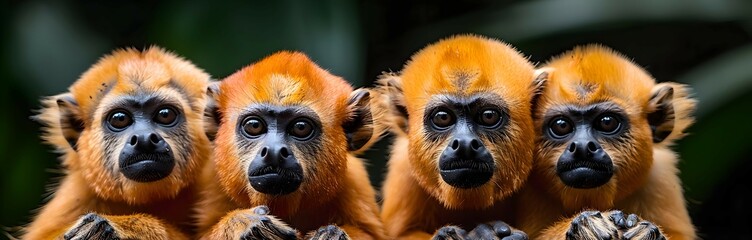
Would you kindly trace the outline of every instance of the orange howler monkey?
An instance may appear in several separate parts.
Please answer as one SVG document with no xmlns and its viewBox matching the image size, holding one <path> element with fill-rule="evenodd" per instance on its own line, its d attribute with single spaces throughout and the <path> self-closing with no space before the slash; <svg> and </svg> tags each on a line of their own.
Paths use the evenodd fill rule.
<svg viewBox="0 0 752 240">
<path fill-rule="evenodd" d="M 441 239 L 481 239 L 510 237 L 514 239 L 527 238 L 523 233 L 512 229 L 502 221 L 513 220 L 510 196 L 525 183 L 532 165 L 534 137 L 531 104 L 542 83 L 534 79 L 534 67 L 524 56 L 510 46 L 497 40 L 471 35 L 461 35 L 444 39 L 426 47 L 415 54 L 399 74 L 386 74 L 380 79 L 381 89 L 391 106 L 391 122 L 396 136 L 388 166 L 388 172 L 382 189 L 384 197 L 381 216 L 389 237 L 404 239 L 427 239 L 433 237 Z M 465 228 L 474 228 L 470 233 Z"/>
<path fill-rule="evenodd" d="M 151 47 L 142 51 L 133 49 L 117 50 L 102 58 L 79 78 L 66 93 L 43 99 L 43 107 L 35 118 L 45 125 L 43 139 L 63 154 L 62 161 L 66 174 L 48 202 L 25 230 L 24 239 L 117 239 L 186 239 L 191 233 L 191 208 L 194 203 L 194 184 L 199 170 L 210 157 L 209 141 L 205 133 L 203 122 L 206 92 L 210 76 L 186 60 L 158 47 Z"/>
<path fill-rule="evenodd" d="M 677 167 L 677 156 L 670 148 L 671 144 L 685 135 L 684 131 L 693 121 L 692 113 L 696 103 L 689 95 L 689 86 L 670 82 L 656 84 L 655 80 L 644 70 L 620 54 L 603 46 L 589 45 L 575 49 L 556 57 L 539 70 L 542 78 L 547 78 L 546 87 L 534 111 L 535 124 L 538 135 L 534 167 L 527 187 L 521 192 L 520 211 L 527 213 L 519 216 L 518 226 L 532 236 L 542 239 L 620 238 L 633 239 L 695 239 L 696 235 L 685 205 Z M 624 216 L 624 212 L 637 215 Z"/>
<path fill-rule="evenodd" d="M 213 166 L 205 169 L 202 178 L 202 199 L 197 207 L 199 230 L 203 239 L 227 239 L 250 238 L 295 239 L 299 231 L 314 239 L 384 239 L 383 227 L 378 218 L 378 205 L 363 162 L 354 156 L 372 145 L 385 132 L 380 120 L 384 107 L 375 106 L 379 103 L 376 93 L 365 89 L 354 90 L 346 81 L 323 70 L 302 53 L 282 51 L 269 56 L 256 63 L 242 69 L 213 86 L 209 91 L 213 101 L 213 120 L 219 121 Z"/>
</svg>

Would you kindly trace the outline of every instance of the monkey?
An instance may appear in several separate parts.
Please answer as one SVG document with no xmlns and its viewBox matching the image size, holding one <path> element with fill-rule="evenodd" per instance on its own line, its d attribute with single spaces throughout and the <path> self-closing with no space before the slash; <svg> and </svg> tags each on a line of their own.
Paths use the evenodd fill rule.
<svg viewBox="0 0 752 240">
<path fill-rule="evenodd" d="M 546 85 L 533 111 L 537 135 L 534 164 L 528 183 L 520 193 L 519 210 L 528 214 L 519 216 L 518 226 L 536 239 L 664 239 L 697 239 L 695 231 L 687 211 L 677 168 L 678 157 L 670 148 L 675 141 L 686 135 L 685 131 L 694 121 L 693 114 L 696 104 L 689 86 L 672 82 L 657 83 L 649 73 L 620 53 L 601 45 L 593 44 L 580 46 L 553 58 L 538 70 L 538 78 L 546 78 Z"/>
<path fill-rule="evenodd" d="M 395 239 L 526 239 L 525 233 L 511 228 L 507 221 L 514 220 L 513 196 L 525 182 L 532 166 L 534 137 L 531 106 L 543 83 L 534 77 L 534 66 L 519 52 L 511 46 L 498 40 L 482 36 L 465 34 L 451 36 L 429 45 L 415 53 L 399 73 L 385 73 L 377 82 L 389 109 L 388 121 L 395 136 L 388 165 L 388 171 L 382 188 L 383 198 L 381 217 L 389 237 Z"/>
<path fill-rule="evenodd" d="M 386 129 L 381 120 L 385 107 L 379 105 L 378 92 L 365 88 L 354 89 L 342 78 L 334 75 L 318 66 L 302 52 L 278 51 L 240 70 L 209 87 L 211 121 L 218 125 L 216 135 L 214 157 L 201 176 L 201 199 L 196 208 L 200 239 L 294 239 L 300 237 L 311 239 L 384 239 L 383 227 L 379 217 L 375 191 L 371 185 L 363 161 L 355 156 L 366 150 L 382 136 Z"/>
<path fill-rule="evenodd" d="M 32 117 L 43 125 L 43 140 L 53 146 L 60 152 L 65 174 L 50 199 L 40 210 L 33 220 L 24 230 L 22 239 L 188 239 L 193 229 L 190 210 L 197 198 L 195 186 L 199 171 L 211 157 L 210 143 L 204 129 L 203 121 L 207 87 L 210 81 L 210 76 L 187 60 L 158 46 L 152 46 L 142 50 L 128 48 L 115 50 L 102 58 L 85 72 L 69 87 L 68 92 L 44 98 L 38 114 Z"/>
</svg>

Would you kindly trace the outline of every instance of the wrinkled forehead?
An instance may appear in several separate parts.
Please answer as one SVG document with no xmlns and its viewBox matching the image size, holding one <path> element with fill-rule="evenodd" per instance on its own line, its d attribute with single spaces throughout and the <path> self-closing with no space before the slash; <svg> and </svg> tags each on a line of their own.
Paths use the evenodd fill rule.
<svg viewBox="0 0 752 240">
<path fill-rule="evenodd" d="M 609 101 L 615 102 L 625 107 L 630 106 L 640 106 L 647 102 L 651 89 L 648 83 L 642 83 L 643 79 L 639 79 L 628 74 L 618 73 L 614 73 L 607 75 L 585 74 L 579 74 L 566 71 L 557 71 L 554 74 L 553 78 L 549 79 L 548 85 L 544 91 L 544 98 L 562 103 L 567 103 L 585 105 Z"/>
<path fill-rule="evenodd" d="M 451 45 L 444 48 L 428 48 L 415 56 L 402 73 L 403 87 L 408 105 L 419 106 L 425 105 L 430 96 L 438 94 L 452 94 L 469 96 L 479 93 L 491 92 L 511 102 L 524 101 L 532 95 L 533 66 L 526 61 L 520 54 L 505 45 L 480 42 L 470 42 L 473 44 Z"/>
<path fill-rule="evenodd" d="M 343 112 L 344 102 L 349 93 L 347 88 L 337 88 L 325 87 L 323 82 L 282 74 L 270 74 L 254 81 L 243 81 L 239 88 L 238 82 L 233 79 L 222 84 L 220 92 L 220 105 L 230 112 L 243 112 L 234 110 L 241 110 L 260 105 L 266 105 L 288 107 L 305 106 L 313 110 L 321 117 L 323 122 L 332 122 L 341 117 L 339 113 Z"/>
</svg>

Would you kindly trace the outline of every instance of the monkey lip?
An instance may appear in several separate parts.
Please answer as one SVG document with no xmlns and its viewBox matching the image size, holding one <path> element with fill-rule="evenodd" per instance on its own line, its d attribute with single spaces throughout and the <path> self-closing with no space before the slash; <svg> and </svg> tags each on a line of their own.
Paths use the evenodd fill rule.
<svg viewBox="0 0 752 240">
<path fill-rule="evenodd" d="M 121 160 L 121 166 L 126 166 L 142 162 L 153 162 L 151 163 L 164 162 L 173 161 L 173 157 L 167 153 L 148 153 L 144 154 L 135 154 Z"/>
<path fill-rule="evenodd" d="M 265 166 L 249 173 L 249 176 L 254 177 L 268 175 L 278 175 L 287 177 L 300 178 L 297 173 L 296 169 L 289 169 L 272 166 Z"/>
<path fill-rule="evenodd" d="M 613 168 L 612 164 L 598 162 L 586 160 L 579 160 L 561 164 L 557 167 L 559 171 L 571 171 L 579 169 L 589 169 L 593 171 L 603 171 L 612 172 Z"/>
<path fill-rule="evenodd" d="M 480 160 L 472 159 L 459 159 L 457 160 L 447 161 L 441 162 L 439 167 L 441 171 L 465 170 L 492 171 L 493 165 L 489 162 Z"/>
</svg>

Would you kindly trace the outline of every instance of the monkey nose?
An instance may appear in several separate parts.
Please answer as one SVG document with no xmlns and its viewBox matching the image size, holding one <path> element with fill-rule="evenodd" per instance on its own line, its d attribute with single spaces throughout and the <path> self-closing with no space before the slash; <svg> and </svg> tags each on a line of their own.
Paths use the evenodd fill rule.
<svg viewBox="0 0 752 240">
<path fill-rule="evenodd" d="M 591 141 L 574 141 L 568 146 L 567 151 L 570 151 L 569 152 L 582 157 L 590 157 L 595 154 L 596 154 L 603 149 L 602 148 L 597 142 Z"/>
<path fill-rule="evenodd" d="M 161 147 L 165 144 L 163 138 L 159 134 L 151 132 L 152 133 L 139 134 L 135 134 L 131 136 L 127 143 L 131 147 L 138 149 L 141 151 L 153 151 Z"/>
<path fill-rule="evenodd" d="M 274 145 L 270 146 L 266 146 L 262 148 L 259 152 L 259 156 L 263 161 L 265 163 L 274 166 L 278 166 L 284 164 L 284 162 L 288 160 L 292 157 L 292 153 L 286 146 L 282 145 Z"/>
<path fill-rule="evenodd" d="M 473 159 L 481 153 L 485 149 L 483 145 L 477 138 L 469 137 L 460 137 L 462 138 L 457 138 L 452 141 L 450 145 L 450 149 L 454 151 L 457 156 L 464 159 Z"/>
</svg>

